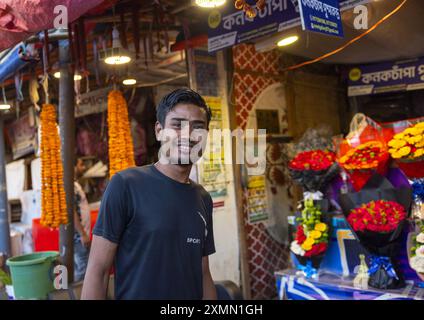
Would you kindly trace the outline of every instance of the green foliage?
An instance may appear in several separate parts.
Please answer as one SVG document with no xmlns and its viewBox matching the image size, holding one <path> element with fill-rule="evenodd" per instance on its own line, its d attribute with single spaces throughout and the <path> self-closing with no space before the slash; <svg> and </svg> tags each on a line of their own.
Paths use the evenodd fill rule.
<svg viewBox="0 0 424 320">
<path fill-rule="evenodd" d="M 5 285 L 12 285 L 11 277 L 4 271 L 1 268 L 0 270 L 0 282 L 1 282 Z"/>
</svg>

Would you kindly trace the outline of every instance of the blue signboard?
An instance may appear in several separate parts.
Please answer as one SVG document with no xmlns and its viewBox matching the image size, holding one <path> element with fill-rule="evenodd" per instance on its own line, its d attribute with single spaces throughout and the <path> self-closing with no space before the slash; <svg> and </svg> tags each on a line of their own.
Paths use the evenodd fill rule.
<svg viewBox="0 0 424 320">
<path fill-rule="evenodd" d="M 211 10 L 208 19 L 208 51 L 212 52 L 241 43 L 248 42 L 265 36 L 274 34 L 301 25 L 299 2 L 298 0 L 266 0 L 266 5 L 262 12 L 257 12 L 256 18 L 248 18 L 242 10 L 237 10 L 234 6 L 234 1 L 228 1 L 224 6 Z M 358 5 L 370 2 L 372 0 L 333 0 L 339 3 L 340 11 L 348 10 Z M 257 8 L 254 4 L 252 8 Z M 251 0 L 247 2 L 253 3 Z"/>
<path fill-rule="evenodd" d="M 307 30 L 322 33 L 327 35 L 343 37 L 343 28 L 338 0 L 299 0 L 300 6 L 299 6 L 301 17 L 303 30 Z"/>
<path fill-rule="evenodd" d="M 367 65 L 354 67 L 350 69 L 348 77 L 348 96 L 356 96 L 398 91 L 407 91 L 424 89 L 424 57 L 410 60 Z"/>
</svg>

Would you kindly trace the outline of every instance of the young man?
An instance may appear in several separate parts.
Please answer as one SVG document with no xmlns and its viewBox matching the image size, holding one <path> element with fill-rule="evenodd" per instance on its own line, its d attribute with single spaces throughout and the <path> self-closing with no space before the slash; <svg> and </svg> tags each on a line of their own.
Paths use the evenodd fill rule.
<svg viewBox="0 0 424 320">
<path fill-rule="evenodd" d="M 82 293 L 82 299 L 105 299 L 110 269 L 115 259 L 115 299 L 216 299 L 216 292 L 209 268 L 208 255 L 215 252 L 212 221 L 212 199 L 205 189 L 189 179 L 192 161 L 186 161 L 193 147 L 201 142 L 187 137 L 184 133 L 200 129 L 206 132 L 211 117 L 210 110 L 201 96 L 190 89 L 178 89 L 163 98 L 157 109 L 156 135 L 158 139 L 168 130 L 174 133 L 170 143 L 178 152 L 165 153 L 172 159 L 167 163 L 161 159 L 155 164 L 142 167 L 131 168 L 118 173 L 113 176 L 102 199 L 100 213 L 95 227 L 89 262 Z"/>
<path fill-rule="evenodd" d="M 90 212 L 88 202 L 85 193 L 77 180 L 82 176 L 86 169 L 84 163 L 81 159 L 77 159 L 75 165 L 75 173 L 74 190 L 75 200 L 74 223 L 75 230 L 74 241 L 74 280 L 75 282 L 83 280 L 85 275 L 89 256 L 90 238 Z"/>
</svg>

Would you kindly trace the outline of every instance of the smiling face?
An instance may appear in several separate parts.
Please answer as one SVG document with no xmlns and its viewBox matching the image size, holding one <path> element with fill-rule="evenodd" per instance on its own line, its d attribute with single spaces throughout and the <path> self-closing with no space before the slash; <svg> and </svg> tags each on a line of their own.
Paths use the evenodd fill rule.
<svg viewBox="0 0 424 320">
<path fill-rule="evenodd" d="M 156 121 L 156 137 L 168 146 L 169 152 L 165 155 L 169 157 L 172 164 L 189 165 L 193 164 L 202 155 L 203 147 L 206 142 L 206 137 L 208 125 L 206 111 L 198 106 L 188 103 L 178 103 L 166 115 L 164 126 Z M 193 149 L 200 151 L 195 153 L 193 158 Z"/>
</svg>

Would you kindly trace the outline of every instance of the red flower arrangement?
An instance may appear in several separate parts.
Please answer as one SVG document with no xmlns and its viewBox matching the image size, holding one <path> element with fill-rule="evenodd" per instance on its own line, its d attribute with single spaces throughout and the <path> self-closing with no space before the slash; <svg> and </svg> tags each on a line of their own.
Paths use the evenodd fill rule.
<svg viewBox="0 0 424 320">
<path fill-rule="evenodd" d="M 403 220 L 406 219 L 407 214 L 403 206 L 398 203 L 393 201 L 377 200 L 362 205 L 362 206 L 351 211 L 347 219 L 354 231 L 368 231 L 380 233 L 385 233 L 394 231 Z"/>
<path fill-rule="evenodd" d="M 328 244 L 327 242 L 317 242 L 312 245 L 310 249 L 304 252 L 303 257 L 310 257 L 317 256 L 323 253 L 327 250 Z M 307 239 L 307 236 L 305 235 L 303 225 L 299 225 L 297 229 L 295 240 L 295 241 L 300 245 L 304 244 Z M 321 223 L 320 224 L 321 227 L 325 224 Z"/>
<path fill-rule="evenodd" d="M 306 151 L 298 153 L 294 159 L 289 162 L 289 167 L 294 170 L 309 170 L 318 171 L 325 170 L 332 166 L 336 159 L 335 153 L 330 151 L 316 150 L 312 150 L 310 151 Z"/>
<path fill-rule="evenodd" d="M 348 172 L 350 179 L 356 191 L 361 190 L 376 171 L 383 176 L 386 172 L 389 158 L 389 153 L 381 141 L 369 141 L 349 150 L 349 151 L 338 159 L 339 165 Z"/>
<path fill-rule="evenodd" d="M 328 244 L 323 242 L 321 243 L 320 243 L 313 245 L 312 249 L 306 252 L 304 256 L 307 257 L 317 256 L 325 252 L 327 249 Z"/>
</svg>

